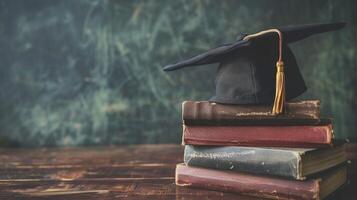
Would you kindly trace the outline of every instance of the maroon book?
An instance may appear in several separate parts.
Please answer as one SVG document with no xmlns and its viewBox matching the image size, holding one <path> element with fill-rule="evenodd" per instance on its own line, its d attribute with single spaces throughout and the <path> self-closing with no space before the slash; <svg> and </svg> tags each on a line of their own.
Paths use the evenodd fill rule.
<svg viewBox="0 0 357 200">
<path fill-rule="evenodd" d="M 333 137 L 332 124 L 328 125 L 300 126 L 188 126 L 184 125 L 183 130 L 183 144 L 198 145 L 234 146 L 245 146 L 268 147 L 291 147 L 312 148 L 333 146 Z"/>
<path fill-rule="evenodd" d="M 272 105 L 230 105 L 214 103 L 206 101 L 186 101 L 182 103 L 182 119 L 184 124 L 189 125 L 248 125 L 252 124 L 257 125 L 273 125 L 271 124 L 279 125 L 283 124 L 288 125 L 316 124 L 320 122 L 320 100 L 308 100 L 304 101 L 288 102 L 285 105 L 285 113 L 278 115 L 271 114 Z"/>
<path fill-rule="evenodd" d="M 228 192 L 233 192 L 261 198 L 278 199 L 304 199 L 308 200 L 317 199 L 322 199 L 328 196 L 346 182 L 347 178 L 347 170 L 345 165 L 329 170 L 318 176 L 304 181 L 282 179 L 274 177 L 261 176 L 250 174 L 224 171 L 192 167 L 186 166 L 182 164 L 178 164 L 176 168 L 176 185 L 180 186 L 193 187 Z"/>
</svg>

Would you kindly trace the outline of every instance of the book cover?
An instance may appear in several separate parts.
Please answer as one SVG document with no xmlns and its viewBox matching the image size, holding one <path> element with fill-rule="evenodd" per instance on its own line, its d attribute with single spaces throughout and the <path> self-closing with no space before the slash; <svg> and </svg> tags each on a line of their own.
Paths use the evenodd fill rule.
<svg viewBox="0 0 357 200">
<path fill-rule="evenodd" d="M 217 147 L 197 146 L 185 145 L 184 159 L 185 165 L 192 166 L 233 171 L 253 173 L 255 174 L 270 175 L 299 180 L 303 180 L 314 174 L 333 167 L 347 161 L 345 154 L 343 144 L 333 148 L 312 149 L 290 148 L 269 148 L 247 147 L 236 147 L 232 146 L 222 147 Z"/>
<path fill-rule="evenodd" d="M 278 199 L 300 199 L 313 200 L 323 199 L 327 197 L 345 183 L 347 179 L 347 173 L 346 166 L 340 166 L 332 169 L 319 176 L 302 181 L 277 178 L 275 177 L 261 176 L 250 174 L 224 171 L 201 168 L 187 166 L 183 164 L 178 164 L 176 167 L 176 185 L 180 186 L 201 188 L 219 191 L 239 193 L 244 195 L 253 196 L 261 198 Z"/>
<path fill-rule="evenodd" d="M 271 112 L 271 105 L 235 105 L 219 104 L 206 101 L 186 101 L 182 103 L 182 117 L 184 124 L 191 125 L 207 125 L 238 124 L 236 125 L 243 124 L 315 124 L 320 122 L 320 100 L 306 100 L 308 101 L 287 102 L 285 108 L 285 113 L 280 115 L 273 115 Z"/>
<path fill-rule="evenodd" d="M 293 126 L 191 126 L 183 125 L 183 144 L 198 145 L 230 146 L 246 146 L 269 147 L 297 147 L 305 148 L 330 147 L 334 145 L 332 124 L 327 125 Z"/>
</svg>

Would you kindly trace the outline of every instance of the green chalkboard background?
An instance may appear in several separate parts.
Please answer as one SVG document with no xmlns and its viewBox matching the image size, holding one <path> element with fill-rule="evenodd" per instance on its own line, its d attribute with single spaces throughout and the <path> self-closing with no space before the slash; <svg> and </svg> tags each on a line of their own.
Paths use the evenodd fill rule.
<svg viewBox="0 0 357 200">
<path fill-rule="evenodd" d="M 224 1 L 206 0 L 156 0 L 148 1 L 126 0 L 0 0 L 0 146 L 72 146 L 147 143 L 179 143 L 181 138 L 180 105 L 183 100 L 206 100 L 213 94 L 215 65 L 198 67 L 166 74 L 161 70 L 164 65 L 193 55 L 220 44 L 233 41 L 240 32 L 254 32 L 273 26 L 321 22 L 344 21 L 349 23 L 345 30 L 309 38 L 292 46 L 310 91 L 301 98 L 319 98 L 322 102 L 323 115 L 334 117 L 335 132 L 338 138 L 356 137 L 357 119 L 356 115 L 357 105 L 357 1 L 351 0 L 298 0 L 249 0 L 245 1 L 229 0 Z"/>
</svg>

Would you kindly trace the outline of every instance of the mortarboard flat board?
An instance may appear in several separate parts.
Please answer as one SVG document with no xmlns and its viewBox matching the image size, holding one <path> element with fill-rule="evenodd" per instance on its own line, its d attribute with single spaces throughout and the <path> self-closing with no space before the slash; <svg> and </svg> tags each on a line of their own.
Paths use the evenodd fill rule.
<svg viewBox="0 0 357 200">
<path fill-rule="evenodd" d="M 165 71 L 172 71 L 186 67 L 217 63 L 219 63 L 215 81 L 216 87 L 216 94 L 211 99 L 212 102 L 227 104 L 270 104 L 274 101 L 274 108 L 279 95 L 278 86 L 282 96 L 279 97 L 283 104 L 285 99 L 289 100 L 298 96 L 306 91 L 305 83 L 299 69 L 295 58 L 288 44 L 304 39 L 312 35 L 337 30 L 344 27 L 346 23 L 328 23 L 324 24 L 317 24 L 293 26 L 272 29 L 249 35 L 245 34 L 240 35 L 235 43 L 226 44 L 210 50 L 206 52 L 183 61 L 163 67 Z M 278 69 L 281 69 L 282 75 L 278 75 Z M 277 68 L 273 67 L 277 63 Z"/>
</svg>

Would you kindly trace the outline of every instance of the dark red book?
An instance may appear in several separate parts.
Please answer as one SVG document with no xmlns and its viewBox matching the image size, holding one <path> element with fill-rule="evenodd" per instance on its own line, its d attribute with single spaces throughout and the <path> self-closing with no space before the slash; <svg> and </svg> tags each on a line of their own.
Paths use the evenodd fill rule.
<svg viewBox="0 0 357 200">
<path fill-rule="evenodd" d="M 234 146 L 245 146 L 268 147 L 296 147 L 307 148 L 312 147 L 312 148 L 333 146 L 334 141 L 333 137 L 332 125 L 297 126 L 189 126 L 183 125 L 183 144 L 198 145 Z"/>
<path fill-rule="evenodd" d="M 240 193 L 240 194 L 262 198 L 277 199 L 286 199 L 315 200 L 322 199 L 328 196 L 345 183 L 347 179 L 347 170 L 345 165 L 329 170 L 320 175 L 310 179 L 302 181 L 294 180 L 282 179 L 274 177 L 262 176 L 250 174 L 224 171 L 186 166 L 182 164 L 178 164 L 176 168 L 176 184 L 179 186 L 194 187 L 219 191 Z"/>
<path fill-rule="evenodd" d="M 287 125 L 316 124 L 320 122 L 320 100 L 304 100 L 306 101 L 287 102 L 285 105 L 285 113 L 278 115 L 271 114 L 272 105 L 230 105 L 214 103 L 206 101 L 186 101 L 182 103 L 182 119 L 184 124 L 189 125 L 252 125 L 250 124 L 259 125 L 273 125 L 271 124 L 280 125 L 282 124 Z"/>
</svg>

